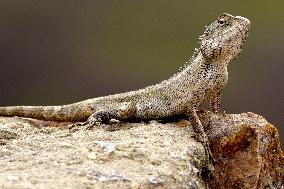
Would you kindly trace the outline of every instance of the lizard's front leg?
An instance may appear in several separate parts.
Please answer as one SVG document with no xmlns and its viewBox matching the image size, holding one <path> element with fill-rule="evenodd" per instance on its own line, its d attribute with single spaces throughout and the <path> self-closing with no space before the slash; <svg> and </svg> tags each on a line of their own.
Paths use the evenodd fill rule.
<svg viewBox="0 0 284 189">
<path fill-rule="evenodd" d="M 188 116 L 194 131 L 196 135 L 195 136 L 197 141 L 201 142 L 205 149 L 205 153 L 207 157 L 207 160 L 205 160 L 210 162 L 207 162 L 208 167 L 206 167 L 206 173 L 207 171 L 211 172 L 213 171 L 213 167 L 212 166 L 214 163 L 214 158 L 211 152 L 208 137 L 204 131 L 204 129 L 198 117 L 196 112 L 196 108 L 189 108 L 187 112 L 187 114 Z"/>
<path fill-rule="evenodd" d="M 221 103 L 221 93 L 218 93 L 218 94 L 211 98 L 210 101 L 210 106 L 211 110 L 215 113 L 218 113 L 220 111 Z"/>
</svg>

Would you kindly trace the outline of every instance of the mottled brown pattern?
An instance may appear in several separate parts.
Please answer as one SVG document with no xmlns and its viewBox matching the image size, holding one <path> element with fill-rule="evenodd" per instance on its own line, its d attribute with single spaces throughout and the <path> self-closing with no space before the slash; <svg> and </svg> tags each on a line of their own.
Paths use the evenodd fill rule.
<svg viewBox="0 0 284 189">
<path fill-rule="evenodd" d="M 181 71 L 169 79 L 162 82 L 156 85 L 147 87 L 141 90 L 91 99 L 69 105 L 59 106 L 52 106 L 28 107 L 24 106 L 12 107 L 4 107 L 0 108 L 0 115 L 5 116 L 19 116 L 28 117 L 46 120 L 65 121 L 87 121 L 82 124 L 91 126 L 103 122 L 108 122 L 112 119 L 120 120 L 139 119 L 156 119 L 169 117 L 179 115 L 187 115 L 190 119 L 197 138 L 205 147 L 207 154 L 212 161 L 213 158 L 209 146 L 208 140 L 196 112 L 197 107 L 203 102 L 209 100 L 213 111 L 217 113 L 220 108 L 221 93 L 227 82 L 228 78 L 227 66 L 229 62 L 236 58 L 240 53 L 250 27 L 250 23 L 248 19 L 238 16 L 234 16 L 224 13 L 206 29 L 204 33 L 201 37 L 201 46 L 194 54 L 187 65 L 185 65 Z"/>
</svg>

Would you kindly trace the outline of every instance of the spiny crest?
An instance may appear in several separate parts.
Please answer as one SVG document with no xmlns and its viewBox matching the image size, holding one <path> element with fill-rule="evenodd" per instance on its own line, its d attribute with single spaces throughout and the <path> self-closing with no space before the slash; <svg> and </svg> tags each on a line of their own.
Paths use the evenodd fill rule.
<svg viewBox="0 0 284 189">
<path fill-rule="evenodd" d="M 179 68 L 178 73 L 182 72 L 186 67 L 192 63 L 192 62 L 197 56 L 200 51 L 200 48 L 195 48 L 195 50 L 193 54 L 189 60 L 182 66 Z M 203 34 L 197 38 L 200 40 L 196 43 L 201 44 L 202 41 L 205 35 L 206 34 Z M 208 26 L 205 26 L 205 28 L 206 30 Z"/>
<path fill-rule="evenodd" d="M 187 69 L 187 65 L 188 67 L 197 56 L 200 50 L 200 49 L 195 48 L 195 51 L 192 56 L 184 65 L 179 68 L 178 72 L 173 75 L 168 79 L 170 79 L 174 77 L 184 70 L 186 67 Z"/>
<path fill-rule="evenodd" d="M 195 48 L 195 50 L 193 54 L 189 60 L 182 66 L 180 67 L 177 73 L 172 76 L 172 77 L 181 72 L 189 65 L 192 63 L 192 62 L 197 56 L 200 51 L 200 48 Z M 204 34 L 203 34 L 197 38 L 200 40 L 196 43 L 201 44 L 202 41 L 205 36 L 205 31 Z M 205 29 L 209 28 L 207 27 L 209 26 L 205 26 Z"/>
<path fill-rule="evenodd" d="M 178 73 L 182 72 L 186 67 L 192 63 L 192 62 L 197 56 L 200 50 L 199 48 L 195 48 L 195 50 L 193 54 L 189 60 L 182 66 L 179 68 Z"/>
</svg>

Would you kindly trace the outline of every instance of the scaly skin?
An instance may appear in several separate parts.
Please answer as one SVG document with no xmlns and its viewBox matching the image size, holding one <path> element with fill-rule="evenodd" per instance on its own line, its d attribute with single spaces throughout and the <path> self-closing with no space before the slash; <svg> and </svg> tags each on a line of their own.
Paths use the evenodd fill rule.
<svg viewBox="0 0 284 189">
<path fill-rule="evenodd" d="M 0 116 L 18 116 L 27 117 L 45 120 L 60 121 L 86 121 L 77 125 L 95 125 L 101 122 L 107 123 L 112 119 L 123 121 L 133 119 L 146 120 L 163 118 L 180 115 L 187 115 L 196 134 L 196 138 L 205 146 L 206 154 L 212 159 L 209 143 L 200 121 L 196 113 L 196 109 L 205 101 L 209 100 L 212 111 L 217 113 L 220 108 L 221 93 L 227 82 L 228 78 L 227 65 L 239 55 L 248 33 L 250 27 L 250 23 L 248 19 L 237 16 L 236 17 L 225 13 L 223 14 L 207 28 L 201 38 L 201 46 L 194 54 L 187 65 L 178 73 L 169 79 L 162 82 L 156 85 L 147 87 L 141 90 L 91 99 L 72 104 L 60 106 L 26 106 L 0 107 Z"/>
</svg>

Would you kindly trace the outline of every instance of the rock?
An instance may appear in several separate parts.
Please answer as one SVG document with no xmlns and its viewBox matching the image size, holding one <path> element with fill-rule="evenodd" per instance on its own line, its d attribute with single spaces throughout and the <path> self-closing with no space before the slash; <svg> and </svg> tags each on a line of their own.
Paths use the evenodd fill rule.
<svg viewBox="0 0 284 189">
<path fill-rule="evenodd" d="M 63 124 L 52 122 L 49 127 L 46 122 L 35 120 L 19 118 L 1 118 L 0 120 L 0 129 L 3 127 L 11 129 L 9 131 L 17 134 L 17 138 L 11 138 L 6 141 L 5 145 L 0 145 L 0 188 L 118 188 L 122 189 L 127 188 L 139 189 L 148 188 L 189 188 L 189 185 L 198 188 L 206 188 L 206 184 L 200 177 L 200 173 L 204 164 L 205 156 L 203 146 L 192 138 L 192 132 L 188 132 L 186 127 L 181 128 L 176 124 L 172 123 L 162 124 L 152 120 L 151 123 L 119 123 L 119 126 L 106 126 L 97 127 L 87 131 L 84 127 L 78 129 L 76 132 L 70 133 L 67 127 L 68 123 Z M 7 181 L 7 175 L 13 175 L 22 179 L 16 182 Z M 1 153 L 9 150 L 9 153 Z M 18 125 L 14 125 L 17 121 Z"/>
<path fill-rule="evenodd" d="M 247 188 L 250 189 L 275 188 L 280 189 L 284 184 L 284 157 L 281 150 L 278 132 L 274 126 L 270 124 L 261 116 L 251 113 L 236 114 L 220 116 L 221 115 L 213 115 L 208 112 L 200 112 L 200 116 L 204 125 L 207 125 L 206 131 L 209 137 L 210 142 L 213 155 L 216 161 L 214 176 L 215 175 L 214 179 L 210 183 L 210 188 L 223 189 Z"/>
<path fill-rule="evenodd" d="M 7 181 L 18 181 L 21 179 L 17 176 L 9 175 L 6 177 Z"/>
<path fill-rule="evenodd" d="M 17 134 L 12 131 L 11 129 L 3 128 L 0 127 L 0 145 L 6 145 L 7 142 L 16 138 L 17 138 Z"/>
<path fill-rule="evenodd" d="M 199 115 L 209 138 L 216 163 L 213 177 L 209 180 L 202 180 L 201 173 L 205 158 L 203 145 L 193 139 L 192 129 L 185 126 L 190 124 L 186 119 L 178 122 L 161 124 L 155 121 L 148 123 L 118 123 L 114 126 L 103 126 L 88 130 L 82 127 L 72 134 L 67 127 L 68 123 L 45 122 L 31 119 L 13 118 L 0 118 L 0 131 L 4 137 L 0 139 L 4 141 L 0 147 L 0 188 L 131 188 L 135 189 L 154 188 L 189 188 L 193 189 L 212 188 L 281 188 L 284 183 L 284 159 L 280 147 L 278 131 L 262 117 L 252 113 L 236 114 L 230 115 L 220 114 L 216 115 L 206 111 L 200 111 Z M 8 180 L 7 175 L 14 175 Z"/>
</svg>

